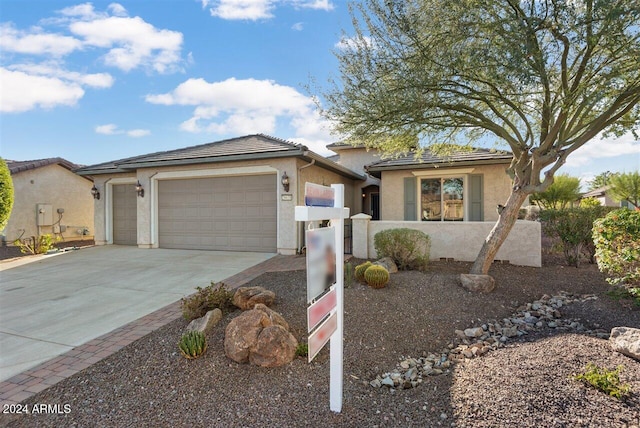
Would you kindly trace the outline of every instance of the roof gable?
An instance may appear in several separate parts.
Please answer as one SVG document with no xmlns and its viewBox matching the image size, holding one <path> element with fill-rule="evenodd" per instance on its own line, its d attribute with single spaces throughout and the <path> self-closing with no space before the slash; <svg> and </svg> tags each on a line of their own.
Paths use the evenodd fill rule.
<svg viewBox="0 0 640 428">
<path fill-rule="evenodd" d="M 65 159 L 58 157 L 50 158 L 31 160 L 22 161 L 6 160 L 7 165 L 11 174 L 13 175 L 28 170 L 32 170 L 50 165 L 59 165 L 70 171 L 76 170 L 79 166 Z"/>
</svg>

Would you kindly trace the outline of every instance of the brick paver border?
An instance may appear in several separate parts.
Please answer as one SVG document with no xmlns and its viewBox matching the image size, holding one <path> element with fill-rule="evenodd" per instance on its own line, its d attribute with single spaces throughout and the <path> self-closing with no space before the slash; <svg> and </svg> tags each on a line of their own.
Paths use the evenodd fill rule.
<svg viewBox="0 0 640 428">
<path fill-rule="evenodd" d="M 0 401 L 4 404 L 16 404 L 81 371 L 116 352 L 126 346 L 180 317 L 180 302 L 175 302 L 156 311 L 118 328 L 104 335 L 94 339 L 46 362 L 12 377 L 0 383 Z M 256 278 L 265 272 L 289 271 L 301 270 L 306 268 L 306 260 L 304 256 L 291 256 L 278 255 L 222 281 L 231 288 L 236 288 Z"/>
</svg>

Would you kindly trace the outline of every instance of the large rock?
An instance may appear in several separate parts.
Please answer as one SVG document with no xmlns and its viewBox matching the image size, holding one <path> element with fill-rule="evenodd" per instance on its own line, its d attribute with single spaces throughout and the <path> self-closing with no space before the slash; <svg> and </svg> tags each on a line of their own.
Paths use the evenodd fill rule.
<svg viewBox="0 0 640 428">
<path fill-rule="evenodd" d="M 194 331 L 199 331 L 204 333 L 208 333 L 222 318 L 222 312 L 218 307 L 212 310 L 207 312 L 203 317 L 196 319 L 192 320 L 187 327 L 185 332 Z"/>
<path fill-rule="evenodd" d="M 244 312 L 230 322 L 226 329 L 224 344 L 225 354 L 231 359 L 240 363 L 250 362 L 263 367 L 277 367 L 288 363 L 293 360 L 298 343 L 294 336 L 288 330 L 288 325 L 282 316 L 262 304 L 257 304 L 255 308 Z"/>
<path fill-rule="evenodd" d="M 374 265 L 378 265 L 384 267 L 390 274 L 392 273 L 396 273 L 398 272 L 398 268 L 395 262 L 389 257 L 384 257 L 373 263 Z"/>
<path fill-rule="evenodd" d="M 233 304 L 242 310 L 248 310 L 253 309 L 256 304 L 263 304 L 270 307 L 273 303 L 276 297 L 274 292 L 267 290 L 262 287 L 257 286 L 255 287 L 242 287 L 238 288 L 233 297 Z"/>
<path fill-rule="evenodd" d="M 640 360 L 640 329 L 627 327 L 616 327 L 611 330 L 611 332 L 609 340 L 613 350 L 628 356 L 637 360 Z"/>
<path fill-rule="evenodd" d="M 460 280 L 462 287 L 470 291 L 474 292 L 489 293 L 495 289 L 495 281 L 492 277 L 488 275 L 466 274 L 460 274 Z"/>
</svg>

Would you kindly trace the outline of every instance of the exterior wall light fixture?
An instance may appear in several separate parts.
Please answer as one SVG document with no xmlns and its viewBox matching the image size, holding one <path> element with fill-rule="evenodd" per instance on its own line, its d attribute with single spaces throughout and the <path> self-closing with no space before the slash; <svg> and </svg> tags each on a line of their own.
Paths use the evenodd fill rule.
<svg viewBox="0 0 640 428">
<path fill-rule="evenodd" d="M 135 187 L 137 195 L 140 197 L 144 197 L 144 189 L 140 181 L 138 181 Z"/>
<path fill-rule="evenodd" d="M 100 198 L 100 193 L 98 189 L 94 184 L 90 191 L 94 199 L 99 200 Z"/>
<path fill-rule="evenodd" d="M 285 170 L 281 178 L 281 183 L 285 192 L 289 192 L 290 185 L 289 178 Z"/>
</svg>

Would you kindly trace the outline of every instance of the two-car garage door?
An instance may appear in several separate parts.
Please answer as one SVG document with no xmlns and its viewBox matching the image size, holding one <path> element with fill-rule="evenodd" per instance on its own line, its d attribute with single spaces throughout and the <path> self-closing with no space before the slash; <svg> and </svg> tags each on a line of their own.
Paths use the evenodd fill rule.
<svg viewBox="0 0 640 428">
<path fill-rule="evenodd" d="M 159 247 L 164 248 L 241 251 L 276 252 L 277 242 L 277 217 L 276 174 L 264 175 L 196 178 L 158 181 L 158 231 Z"/>
</svg>

